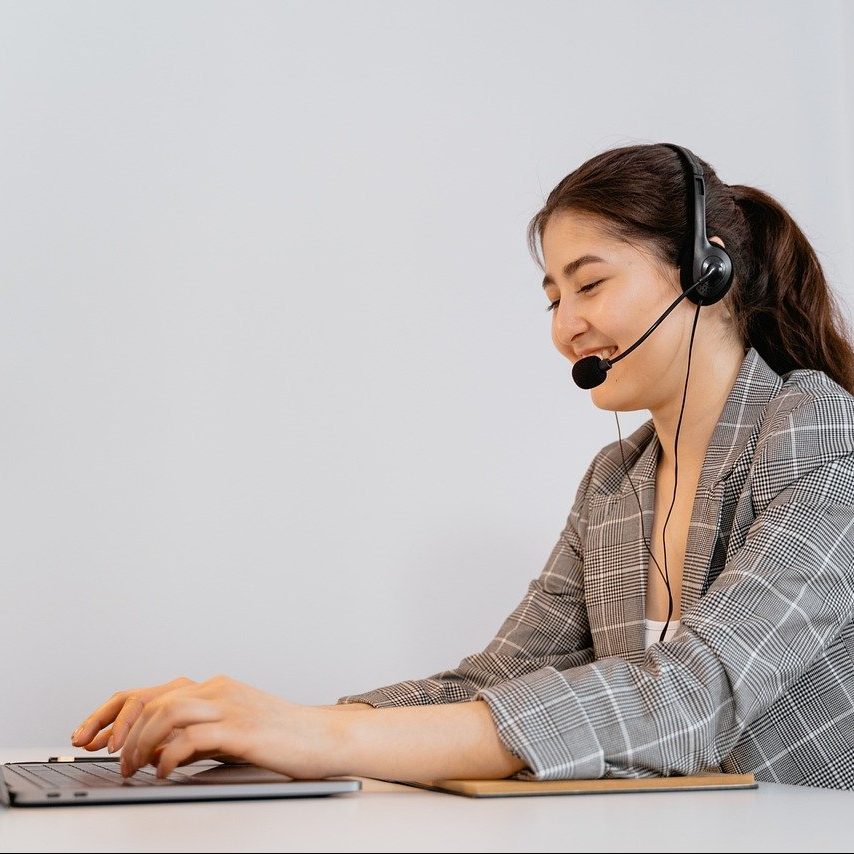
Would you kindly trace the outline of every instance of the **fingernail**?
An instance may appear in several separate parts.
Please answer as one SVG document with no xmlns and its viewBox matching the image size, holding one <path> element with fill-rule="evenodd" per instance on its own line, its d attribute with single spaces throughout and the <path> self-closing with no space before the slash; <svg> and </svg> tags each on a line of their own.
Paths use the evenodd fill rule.
<svg viewBox="0 0 854 854">
<path fill-rule="evenodd" d="M 72 734 L 71 739 L 72 743 L 76 741 L 81 733 L 83 728 L 82 724 L 81 726 L 76 729 Z"/>
<path fill-rule="evenodd" d="M 109 740 L 107 745 L 108 753 L 110 754 L 114 753 L 116 748 L 115 745 L 115 739 L 111 736 Z"/>
</svg>

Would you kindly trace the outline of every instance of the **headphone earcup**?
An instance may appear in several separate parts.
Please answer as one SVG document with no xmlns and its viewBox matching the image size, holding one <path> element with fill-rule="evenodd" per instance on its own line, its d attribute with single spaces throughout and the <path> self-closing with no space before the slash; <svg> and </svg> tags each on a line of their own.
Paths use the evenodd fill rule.
<svg viewBox="0 0 854 854">
<path fill-rule="evenodd" d="M 702 257 L 696 265 L 691 262 L 697 260 L 692 258 L 687 265 L 683 266 L 681 280 L 683 291 L 687 290 L 702 276 L 709 272 L 710 268 L 714 267 L 718 269 L 718 274 L 686 295 L 687 299 L 696 304 L 701 301 L 705 307 L 721 300 L 728 292 L 731 286 L 733 275 L 733 266 L 731 258 L 724 248 L 707 242 L 707 247 Z M 686 266 L 690 272 L 686 277 Z"/>
</svg>

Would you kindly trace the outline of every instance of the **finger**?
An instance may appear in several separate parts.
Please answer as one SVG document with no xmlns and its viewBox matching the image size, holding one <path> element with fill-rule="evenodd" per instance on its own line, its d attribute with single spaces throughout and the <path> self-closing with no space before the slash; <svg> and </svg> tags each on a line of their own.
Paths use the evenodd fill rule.
<svg viewBox="0 0 854 854">
<path fill-rule="evenodd" d="M 104 727 L 113 722 L 119 712 L 125 703 L 129 692 L 117 692 L 113 697 L 89 715 L 73 733 L 71 739 L 72 744 L 79 746 L 90 743 L 96 734 Z"/>
<path fill-rule="evenodd" d="M 133 689 L 117 692 L 83 721 L 72 735 L 71 742 L 76 746 L 82 746 L 90 744 L 98 732 L 106 726 L 114 721 L 123 709 L 130 697 L 139 697 L 144 704 L 146 700 L 163 692 L 195 684 L 195 682 L 187 677 L 179 677 L 163 685 L 148 689 Z"/>
<path fill-rule="evenodd" d="M 229 681 L 226 677 L 216 677 L 200 682 L 194 682 L 185 677 L 174 681 L 173 694 L 179 694 L 183 696 L 191 696 L 200 700 L 220 700 L 223 690 L 224 684 Z M 139 729 L 128 755 L 133 762 L 134 753 L 139 751 Z M 127 742 L 133 723 L 128 726 L 128 732 L 121 734 L 121 740 L 117 746 Z M 138 714 L 134 714 L 134 722 L 140 718 L 146 709 L 140 709 Z M 135 764 L 137 768 L 142 767 L 144 763 L 136 760 Z M 181 723 L 176 723 L 173 727 L 180 727 Z M 154 707 L 152 707 L 152 715 L 154 712 Z"/>
<path fill-rule="evenodd" d="M 191 725 L 219 720 L 220 714 L 218 707 L 210 701 L 188 696 L 181 696 L 176 692 L 172 692 L 149 706 L 130 731 L 122 753 L 122 773 L 129 777 L 139 768 L 149 763 L 152 750 L 163 742 L 174 728 L 183 729 Z"/>
<path fill-rule="evenodd" d="M 85 744 L 79 744 L 75 745 L 89 751 L 96 751 L 101 749 L 107 745 L 112 733 L 113 728 L 111 727 L 100 732 L 89 742 Z"/>
<path fill-rule="evenodd" d="M 143 712 L 146 704 L 144 699 L 137 694 L 128 699 L 117 716 L 111 730 L 112 734 L 107 742 L 109 752 L 113 753 L 123 745 L 130 729 Z"/>
<path fill-rule="evenodd" d="M 167 744 L 180 734 L 181 730 L 174 727 L 172 731 L 163 742 L 153 748 L 150 758 L 150 764 L 156 765 L 159 759 L 160 754 Z"/>
<path fill-rule="evenodd" d="M 156 775 L 159 778 L 167 777 L 176 767 L 196 761 L 196 757 L 208 756 L 219 752 L 226 748 L 224 740 L 224 727 L 220 721 L 196 724 L 186 727 L 177 737 L 164 747 L 160 754 Z"/>
<path fill-rule="evenodd" d="M 168 684 L 173 687 L 163 691 L 160 696 L 151 699 L 146 709 L 145 704 L 134 713 L 132 722 L 127 725 L 127 732 L 123 732 L 121 736 L 124 747 L 122 754 L 122 768 L 133 764 L 134 752 L 138 745 L 138 736 L 147 721 L 156 711 L 163 702 L 163 697 L 168 696 L 194 694 L 198 690 L 191 680 L 181 677 Z"/>
</svg>

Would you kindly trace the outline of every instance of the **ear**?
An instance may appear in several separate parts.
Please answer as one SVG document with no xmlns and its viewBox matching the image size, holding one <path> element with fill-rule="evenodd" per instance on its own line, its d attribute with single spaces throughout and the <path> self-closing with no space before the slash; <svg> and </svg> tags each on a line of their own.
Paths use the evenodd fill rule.
<svg viewBox="0 0 854 854">
<path fill-rule="evenodd" d="M 725 246 L 723 242 L 719 237 L 715 236 L 709 239 L 710 244 L 711 243 L 717 243 L 721 248 L 725 248 Z"/>
</svg>

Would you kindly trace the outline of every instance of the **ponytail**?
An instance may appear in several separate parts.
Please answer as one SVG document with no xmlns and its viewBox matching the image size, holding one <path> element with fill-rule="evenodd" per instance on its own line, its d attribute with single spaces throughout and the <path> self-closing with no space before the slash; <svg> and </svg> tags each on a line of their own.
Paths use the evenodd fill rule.
<svg viewBox="0 0 854 854">
<path fill-rule="evenodd" d="M 742 256 L 741 287 L 733 291 L 730 308 L 741 339 L 748 342 L 777 373 L 781 375 L 798 368 L 820 369 L 850 393 L 854 393 L 854 356 L 849 329 L 829 288 L 816 253 L 799 227 L 785 209 L 774 198 L 758 189 L 740 184 L 729 188 L 736 206 L 742 213 L 750 233 L 749 246 Z"/>
</svg>

